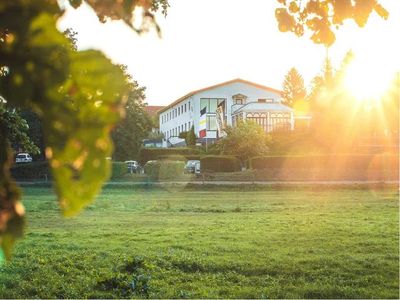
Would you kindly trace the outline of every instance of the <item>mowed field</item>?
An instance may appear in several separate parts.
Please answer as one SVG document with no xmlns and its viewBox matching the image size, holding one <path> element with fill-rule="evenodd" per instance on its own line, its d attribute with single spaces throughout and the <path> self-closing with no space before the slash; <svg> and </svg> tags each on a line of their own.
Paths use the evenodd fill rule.
<svg viewBox="0 0 400 300">
<path fill-rule="evenodd" d="M 77 217 L 65 219 L 61 216 L 52 190 L 47 188 L 25 188 L 24 195 L 28 225 L 25 237 L 16 244 L 13 261 L 0 266 L 0 298 L 245 298 L 399 298 L 399 222 L 398 191 L 396 187 L 383 189 L 329 188 L 316 186 L 311 188 L 249 189 L 232 188 L 186 189 L 162 189 L 106 188 L 96 202 Z"/>
</svg>

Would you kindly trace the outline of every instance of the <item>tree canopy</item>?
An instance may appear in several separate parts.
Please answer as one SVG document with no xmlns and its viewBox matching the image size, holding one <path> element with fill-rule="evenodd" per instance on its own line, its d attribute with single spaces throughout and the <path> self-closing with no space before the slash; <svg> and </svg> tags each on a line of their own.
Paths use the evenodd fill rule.
<svg viewBox="0 0 400 300">
<path fill-rule="evenodd" d="M 114 143 L 114 148 L 113 159 L 119 161 L 136 159 L 142 144 L 143 139 L 146 137 L 151 127 L 152 123 L 150 118 L 144 110 L 144 88 L 139 86 L 137 82 L 133 81 L 131 84 L 131 89 L 128 95 L 128 99 L 125 105 L 125 118 L 116 126 L 112 132 L 112 139 Z"/>
<path fill-rule="evenodd" d="M 333 44 L 336 38 L 334 29 L 343 25 L 345 20 L 353 20 L 358 26 L 363 27 L 367 22 L 370 15 L 374 12 L 378 14 L 381 18 L 387 19 L 389 14 L 387 10 L 376 0 L 308 0 L 304 1 L 300 0 L 277 0 L 280 6 L 275 11 L 275 15 L 278 22 L 279 30 L 283 32 L 292 32 L 299 36 L 303 36 L 307 31 L 311 32 L 311 40 L 318 44 L 323 44 L 329 46 Z"/>
<path fill-rule="evenodd" d="M 240 158 L 242 162 L 243 162 L 252 157 L 256 156 L 260 156 L 268 153 L 269 149 L 270 140 L 270 136 L 265 133 L 262 127 L 255 123 L 250 121 L 246 122 L 241 121 L 234 127 L 227 127 L 226 130 L 227 136 L 222 139 L 218 141 L 217 147 L 218 147 L 222 154 L 234 155 Z"/>
</svg>

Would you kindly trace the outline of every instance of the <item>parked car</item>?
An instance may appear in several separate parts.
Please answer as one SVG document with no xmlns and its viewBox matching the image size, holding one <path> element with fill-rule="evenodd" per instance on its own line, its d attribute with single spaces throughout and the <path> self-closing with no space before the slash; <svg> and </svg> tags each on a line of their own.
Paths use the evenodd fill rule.
<svg viewBox="0 0 400 300">
<path fill-rule="evenodd" d="M 125 165 L 126 163 L 128 168 L 128 173 L 142 173 L 142 168 L 138 162 L 133 160 L 128 160 L 130 161 L 125 161 Z"/>
<path fill-rule="evenodd" d="M 32 162 L 32 157 L 27 153 L 20 153 L 16 155 L 16 157 L 15 162 L 18 163 L 23 163 Z"/>
<path fill-rule="evenodd" d="M 200 161 L 198 160 L 188 160 L 185 166 L 185 173 L 195 173 L 196 163 L 200 164 Z"/>
<path fill-rule="evenodd" d="M 195 169 L 194 174 L 195 172 L 196 176 L 199 176 L 201 172 L 201 168 L 200 168 L 201 166 L 200 161 L 197 161 L 195 164 Z"/>
</svg>

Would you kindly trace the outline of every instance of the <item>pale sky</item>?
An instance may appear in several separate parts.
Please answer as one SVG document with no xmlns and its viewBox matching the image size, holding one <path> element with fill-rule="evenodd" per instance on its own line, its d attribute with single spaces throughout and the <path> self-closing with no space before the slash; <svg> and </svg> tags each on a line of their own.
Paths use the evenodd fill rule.
<svg viewBox="0 0 400 300">
<path fill-rule="evenodd" d="M 162 39 L 154 32 L 139 36 L 120 21 L 115 21 L 104 24 L 99 23 L 95 14 L 85 5 L 76 10 L 70 8 L 59 24 L 60 30 L 70 27 L 78 32 L 78 49 L 92 48 L 101 50 L 116 63 L 125 64 L 135 80 L 142 86 L 146 87 L 147 102 L 151 105 L 167 105 L 188 92 L 236 78 L 240 78 L 275 88 L 280 90 L 285 75 L 291 67 L 296 67 L 303 76 L 307 87 L 311 80 L 321 69 L 326 52 L 323 46 L 314 44 L 306 36 L 299 38 L 290 33 L 283 33 L 278 30 L 274 12 L 277 5 L 275 0 L 170 0 L 170 6 L 167 17 L 158 16 L 158 22 L 162 30 Z M 367 86 L 378 85 L 386 85 L 396 71 L 400 69 L 400 0 L 380 0 L 390 13 L 389 19 L 385 21 L 374 14 L 365 28 L 359 29 L 356 25 L 348 24 L 338 32 L 336 42 L 329 53 L 336 67 L 349 49 L 353 49 L 356 55 L 355 71 L 364 77 Z"/>
</svg>

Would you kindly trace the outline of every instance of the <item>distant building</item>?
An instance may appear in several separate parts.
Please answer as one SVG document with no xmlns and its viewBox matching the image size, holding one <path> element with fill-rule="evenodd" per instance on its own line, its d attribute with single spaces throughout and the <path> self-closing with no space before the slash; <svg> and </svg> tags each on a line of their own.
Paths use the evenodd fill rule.
<svg viewBox="0 0 400 300">
<path fill-rule="evenodd" d="M 278 129 L 294 130 L 294 113 L 292 108 L 281 104 L 281 91 L 255 83 L 241 79 L 235 79 L 229 81 L 191 92 L 173 102 L 159 111 L 159 124 L 160 132 L 164 134 L 165 145 L 169 146 L 180 145 L 183 140 L 178 138 L 181 132 L 189 131 L 193 125 L 195 133 L 199 138 L 201 142 L 213 142 L 221 136 L 220 126 L 235 126 L 239 120 L 251 120 L 257 123 L 267 132 L 271 132 Z M 221 113 L 217 115 L 217 108 Z"/>
<path fill-rule="evenodd" d="M 147 113 L 152 120 L 156 120 L 153 125 L 151 132 L 155 133 L 159 133 L 159 128 L 157 120 L 158 112 L 162 109 L 166 107 L 164 106 L 152 106 L 148 105 L 144 107 L 145 112 Z"/>
<path fill-rule="evenodd" d="M 142 144 L 144 147 L 148 147 L 157 148 L 163 147 L 163 143 L 166 143 L 162 137 L 158 137 L 160 134 L 158 119 L 158 112 L 166 106 L 152 106 L 148 105 L 144 107 L 145 112 L 146 112 L 152 121 L 153 125 L 151 129 L 151 133 L 149 133 L 149 137 L 146 139 L 144 139 Z"/>
</svg>

